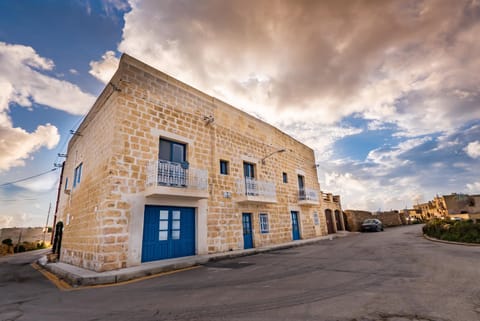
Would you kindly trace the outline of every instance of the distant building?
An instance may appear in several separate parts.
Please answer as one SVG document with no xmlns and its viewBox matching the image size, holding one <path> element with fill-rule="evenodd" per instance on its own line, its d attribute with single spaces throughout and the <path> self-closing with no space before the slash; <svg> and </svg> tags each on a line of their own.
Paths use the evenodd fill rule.
<svg viewBox="0 0 480 321">
<path fill-rule="evenodd" d="M 451 218 L 474 219 L 480 219 L 480 195 L 473 195 L 452 193 L 451 195 L 436 196 L 433 200 L 426 203 L 415 205 L 413 209 L 420 211 L 423 218 L 428 219 L 435 217 L 438 218 Z"/>
<path fill-rule="evenodd" d="M 330 193 L 321 192 L 321 215 L 324 215 L 327 227 L 328 234 L 332 234 L 338 231 L 342 231 L 347 229 L 346 225 L 346 221 L 343 214 L 341 203 L 339 195 L 333 195 Z"/>
</svg>

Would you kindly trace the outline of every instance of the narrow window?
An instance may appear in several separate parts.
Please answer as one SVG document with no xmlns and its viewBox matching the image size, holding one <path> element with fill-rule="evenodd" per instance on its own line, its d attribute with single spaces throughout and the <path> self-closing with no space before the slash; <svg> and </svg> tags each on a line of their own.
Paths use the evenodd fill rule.
<svg viewBox="0 0 480 321">
<path fill-rule="evenodd" d="M 288 183 L 288 177 L 286 172 L 283 172 L 282 177 L 283 175 L 283 183 Z"/>
<path fill-rule="evenodd" d="M 300 175 L 298 175 L 298 179 L 299 193 L 299 199 L 301 200 L 305 200 L 306 198 L 306 193 L 304 183 L 304 176 Z"/>
<path fill-rule="evenodd" d="M 81 163 L 75 168 L 74 175 L 73 187 L 76 187 L 79 183 L 80 185 L 82 171 L 83 163 Z"/>
<path fill-rule="evenodd" d="M 254 164 L 250 163 L 244 162 L 244 176 L 248 178 L 255 178 L 255 173 Z"/>
<path fill-rule="evenodd" d="M 220 160 L 220 174 L 227 175 L 229 174 L 229 162 L 224 160 Z"/>
<path fill-rule="evenodd" d="M 64 190 L 67 190 L 68 188 L 68 176 L 65 180 L 65 185 Z"/>
<path fill-rule="evenodd" d="M 262 213 L 260 215 L 259 213 L 260 229 L 261 233 L 266 234 L 264 233 L 269 233 L 269 227 L 268 218 L 268 214 Z"/>
</svg>

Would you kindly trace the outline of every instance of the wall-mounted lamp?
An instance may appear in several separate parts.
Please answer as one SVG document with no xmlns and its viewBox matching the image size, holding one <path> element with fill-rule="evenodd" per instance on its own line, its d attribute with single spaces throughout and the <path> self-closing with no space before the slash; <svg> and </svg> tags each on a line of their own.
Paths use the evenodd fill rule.
<svg viewBox="0 0 480 321">
<path fill-rule="evenodd" d="M 280 149 L 269 154 L 263 158 L 261 159 L 261 163 L 264 164 L 265 164 L 265 159 L 266 159 L 277 153 L 281 153 L 287 151 L 285 150 L 287 149 L 283 148 L 281 149 Z"/>
</svg>

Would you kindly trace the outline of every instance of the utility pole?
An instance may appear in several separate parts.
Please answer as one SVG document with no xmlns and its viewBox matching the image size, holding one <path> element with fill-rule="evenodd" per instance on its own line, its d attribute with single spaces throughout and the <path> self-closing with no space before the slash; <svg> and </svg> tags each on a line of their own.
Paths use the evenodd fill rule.
<svg viewBox="0 0 480 321">
<path fill-rule="evenodd" d="M 47 213 L 47 218 L 44 230 L 43 243 L 45 245 L 46 234 L 48 230 L 48 225 L 49 217 L 51 209 L 51 201 L 49 204 L 48 215 Z"/>
</svg>

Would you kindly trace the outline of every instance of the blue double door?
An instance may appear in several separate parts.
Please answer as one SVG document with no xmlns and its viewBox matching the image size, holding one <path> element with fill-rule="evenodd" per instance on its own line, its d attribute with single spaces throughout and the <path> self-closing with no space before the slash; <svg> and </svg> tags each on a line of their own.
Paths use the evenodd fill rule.
<svg viewBox="0 0 480 321">
<path fill-rule="evenodd" d="M 145 207 L 142 249 L 142 262 L 145 262 L 192 255 L 195 255 L 195 209 L 186 207 L 148 206 Z"/>
</svg>

